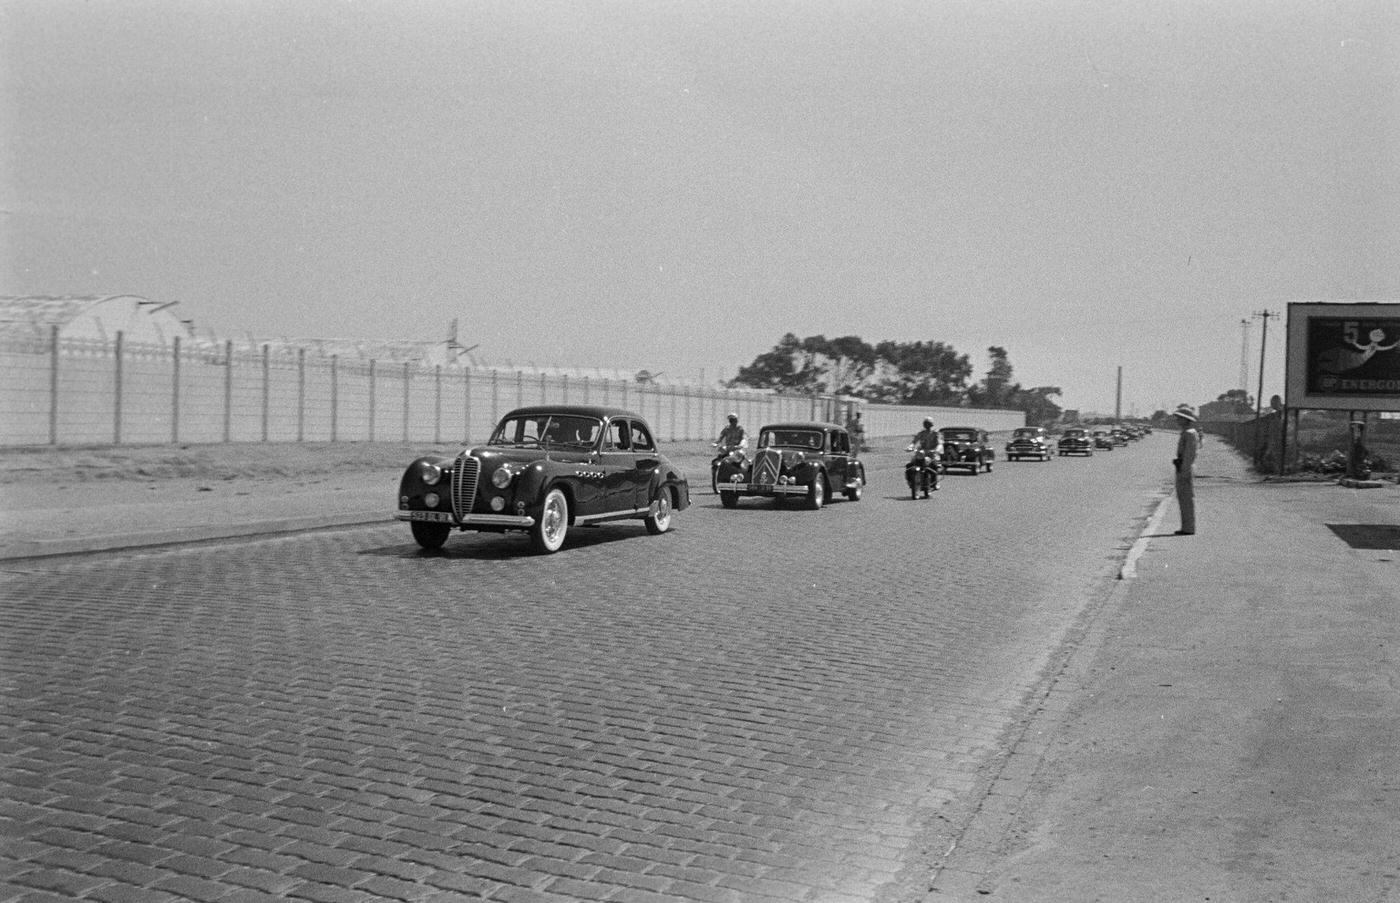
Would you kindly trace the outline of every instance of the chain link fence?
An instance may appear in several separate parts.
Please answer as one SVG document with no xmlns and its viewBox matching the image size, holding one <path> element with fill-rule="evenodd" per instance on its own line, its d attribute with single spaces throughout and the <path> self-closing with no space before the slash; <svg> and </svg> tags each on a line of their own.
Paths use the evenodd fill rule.
<svg viewBox="0 0 1400 903">
<path fill-rule="evenodd" d="M 55 329 L 47 342 L 23 342 L 0 346 L 0 446 L 164 444 L 238 442 L 468 442 L 484 439 L 507 410 L 529 404 L 590 404 L 627 408 L 643 415 L 665 441 L 714 439 L 728 412 L 736 412 L 747 427 L 784 420 L 845 421 L 856 409 L 862 410 L 867 437 L 913 435 L 922 416 L 935 416 L 941 425 L 956 423 L 1000 431 L 1025 424 L 1022 412 L 963 408 L 913 408 L 868 404 L 829 395 L 792 395 L 496 369 L 354 359 L 282 347 L 235 348 L 234 343 L 149 345 L 126 344 L 119 332 L 112 341 L 62 340 Z"/>
</svg>

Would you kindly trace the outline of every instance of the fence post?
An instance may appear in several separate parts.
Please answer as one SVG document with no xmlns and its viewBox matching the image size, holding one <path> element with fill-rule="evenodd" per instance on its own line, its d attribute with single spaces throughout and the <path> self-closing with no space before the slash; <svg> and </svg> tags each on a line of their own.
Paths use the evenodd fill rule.
<svg viewBox="0 0 1400 903">
<path fill-rule="evenodd" d="M 499 406 L 499 371 L 493 368 L 491 376 L 491 420 L 493 428 L 495 423 L 499 420 L 498 408 Z"/>
<path fill-rule="evenodd" d="M 172 340 L 172 398 L 171 441 L 172 445 L 178 444 L 180 412 L 181 338 L 177 335 Z"/>
<path fill-rule="evenodd" d="M 374 442 L 376 437 L 376 362 L 373 358 L 369 362 L 368 378 L 369 382 L 368 391 L 369 408 L 368 413 L 368 441 Z"/>
<path fill-rule="evenodd" d="M 561 376 L 561 387 L 562 399 L 561 404 L 567 405 L 569 402 L 569 375 L 566 373 Z"/>
<path fill-rule="evenodd" d="M 545 374 L 542 370 L 539 376 L 539 387 L 540 391 L 539 404 L 546 404 L 546 378 Z"/>
<path fill-rule="evenodd" d="M 305 409 L 305 347 L 299 347 L 297 357 L 298 382 L 297 403 L 297 440 L 299 444 L 304 441 Z"/>
<path fill-rule="evenodd" d="M 403 390 L 402 409 L 402 441 L 406 444 L 409 440 L 409 415 L 410 393 L 410 362 L 404 361 L 402 369 Z"/>
<path fill-rule="evenodd" d="M 435 383 L 434 437 L 434 445 L 441 445 L 441 403 L 442 399 L 441 372 L 442 369 L 441 364 L 436 364 L 434 369 Z"/>
<path fill-rule="evenodd" d="M 58 440 L 59 380 L 59 326 L 55 324 L 50 326 L 50 346 L 51 350 L 50 375 L 49 434 L 49 445 L 56 445 Z"/>
<path fill-rule="evenodd" d="M 115 337 L 114 358 L 114 418 L 113 445 L 121 445 L 122 398 L 123 390 L 123 355 L 124 331 L 118 330 Z"/>
<path fill-rule="evenodd" d="M 336 442 L 338 438 L 338 354 L 331 354 L 331 393 L 330 442 Z"/>
<path fill-rule="evenodd" d="M 467 369 L 463 369 L 464 395 L 464 423 L 463 444 L 466 445 L 470 444 L 471 393 L 471 370 Z"/>
<path fill-rule="evenodd" d="M 516 404 L 519 408 L 524 405 L 523 394 L 523 371 L 516 370 L 516 391 L 517 399 Z"/>
<path fill-rule="evenodd" d="M 224 400 L 223 433 L 223 442 L 228 444 L 231 440 L 232 377 L 233 371 L 233 340 L 226 340 L 225 345 L 226 364 L 225 373 Z"/>
<path fill-rule="evenodd" d="M 262 442 L 268 442 L 269 436 L 269 405 L 270 401 L 269 380 L 269 345 L 265 342 L 262 347 L 262 401 L 261 424 Z"/>
</svg>

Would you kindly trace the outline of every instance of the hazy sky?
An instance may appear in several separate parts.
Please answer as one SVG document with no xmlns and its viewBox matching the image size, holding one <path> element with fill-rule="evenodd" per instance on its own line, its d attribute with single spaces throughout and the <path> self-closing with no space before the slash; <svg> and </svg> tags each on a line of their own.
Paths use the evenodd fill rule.
<svg viewBox="0 0 1400 903">
<path fill-rule="evenodd" d="M 526 362 L 729 375 L 788 333 L 950 343 L 985 373 L 987 345 L 1004 345 L 1022 385 L 1060 385 L 1065 407 L 1112 411 L 1117 367 L 1123 367 L 1125 412 L 1210 400 L 1239 383 L 1244 317 L 1297 300 L 1400 300 L 1400 5 L 1393 0 L 1063 2 L 1059 0 L 486 2 L 378 0 L 0 0 L 2 294 L 136 294 L 167 302 L 220 336 L 438 339 L 458 317 L 461 337 L 485 363 Z M 1264 396 L 1282 391 L 1283 326 L 1271 320 Z M 1251 329 L 1249 392 L 1257 389 L 1260 322 Z"/>
</svg>

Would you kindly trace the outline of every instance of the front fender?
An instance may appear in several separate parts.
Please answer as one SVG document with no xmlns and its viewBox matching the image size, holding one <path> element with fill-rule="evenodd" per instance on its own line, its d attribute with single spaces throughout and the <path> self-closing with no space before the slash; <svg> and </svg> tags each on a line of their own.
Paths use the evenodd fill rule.
<svg viewBox="0 0 1400 903">
<path fill-rule="evenodd" d="M 436 490 L 447 485 L 452 468 L 453 458 L 437 455 L 425 455 L 414 460 L 402 474 L 399 486 L 399 495 L 415 496 L 431 490 Z M 428 467 L 438 467 L 446 475 L 434 485 L 429 485 L 423 478 Z"/>
<path fill-rule="evenodd" d="M 545 463 L 537 461 L 528 465 L 516 478 L 514 495 L 514 499 L 517 505 L 523 502 L 527 508 L 534 508 L 542 503 L 549 477 Z"/>
<path fill-rule="evenodd" d="M 750 477 L 750 466 L 747 464 L 740 464 L 732 462 L 726 460 L 720 463 L 717 472 L 717 479 L 719 483 L 729 482 L 736 474 L 740 476 L 742 482 L 748 482 Z"/>
</svg>

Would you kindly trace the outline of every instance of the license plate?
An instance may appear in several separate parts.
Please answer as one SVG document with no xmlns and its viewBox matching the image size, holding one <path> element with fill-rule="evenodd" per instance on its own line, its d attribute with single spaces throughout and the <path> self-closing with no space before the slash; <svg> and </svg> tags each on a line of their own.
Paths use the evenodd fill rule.
<svg viewBox="0 0 1400 903">
<path fill-rule="evenodd" d="M 409 520 L 438 523 L 454 523 L 453 517 L 450 512 L 428 511 L 413 510 L 408 512 Z"/>
</svg>

